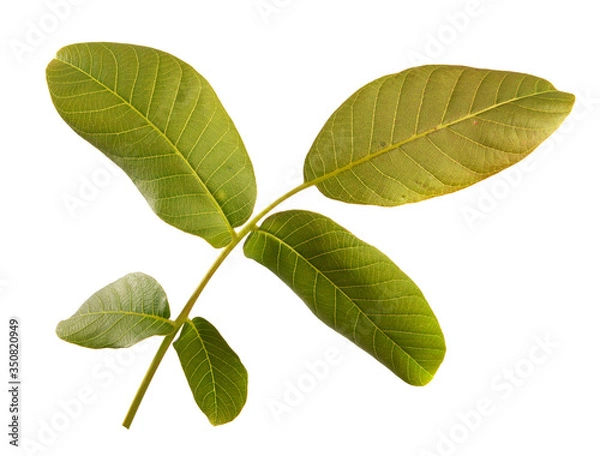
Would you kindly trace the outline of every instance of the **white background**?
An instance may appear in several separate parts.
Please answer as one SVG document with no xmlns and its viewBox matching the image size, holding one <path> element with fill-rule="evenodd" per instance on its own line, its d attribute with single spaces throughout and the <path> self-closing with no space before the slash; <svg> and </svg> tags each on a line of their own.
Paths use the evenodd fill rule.
<svg viewBox="0 0 600 456">
<path fill-rule="evenodd" d="M 0 154 L 0 327 L 1 340 L 7 340 L 9 316 L 20 318 L 22 343 L 22 440 L 30 448 L 11 449 L 7 442 L 8 407 L 0 406 L 1 454 L 81 455 L 136 454 L 302 455 L 306 454 L 465 455 L 529 455 L 598 454 L 599 413 L 597 345 L 599 292 L 598 122 L 600 117 L 599 26 L 591 3 L 508 0 L 400 2 L 368 1 L 265 0 L 261 14 L 258 0 L 139 2 L 77 0 L 55 13 L 43 0 L 4 2 L 0 16 L 0 105 L 3 145 Z M 170 52 L 191 64 L 211 82 L 244 138 L 258 177 L 259 209 L 300 182 L 304 156 L 326 118 L 352 92 L 377 77 L 429 61 L 525 72 L 549 79 L 557 88 L 577 94 L 578 103 L 567 124 L 525 163 L 463 191 L 413 205 L 390 209 L 353 206 L 327 200 L 314 189 L 295 196 L 283 206 L 321 211 L 388 254 L 422 289 L 439 319 L 447 339 L 447 356 L 435 379 L 426 388 L 411 387 L 314 318 L 298 298 L 266 270 L 236 252 L 219 271 L 192 313 L 210 318 L 241 357 L 250 374 L 248 403 L 236 421 L 214 429 L 195 405 L 173 350 L 167 354 L 129 432 L 119 425 L 160 340 L 151 339 L 137 351 L 91 351 L 60 341 L 53 332 L 58 321 L 71 315 L 91 293 L 128 272 L 143 271 L 155 277 L 166 289 L 176 314 L 216 255 L 206 242 L 161 223 L 125 175 L 66 126 L 54 110 L 45 83 L 44 68 L 61 46 L 82 41 L 119 41 L 151 46 Z M 339 352 L 322 377 L 316 380 L 306 363 L 325 362 L 327 352 Z M 0 342 L 0 381 L 7 382 L 8 342 Z M 293 399 L 288 390 L 299 383 L 310 392 Z M 479 419 L 481 401 L 492 409 Z M 471 417 L 470 429 L 463 424 L 461 416 Z M 31 31 L 40 25 L 43 37 Z"/>
</svg>

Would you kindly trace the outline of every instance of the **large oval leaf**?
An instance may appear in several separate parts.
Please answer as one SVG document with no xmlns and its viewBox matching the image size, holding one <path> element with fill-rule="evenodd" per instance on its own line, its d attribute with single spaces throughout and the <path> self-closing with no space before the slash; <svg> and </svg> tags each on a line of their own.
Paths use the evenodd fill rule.
<svg viewBox="0 0 600 456">
<path fill-rule="evenodd" d="M 409 384 L 424 385 L 430 381 L 444 358 L 445 350 L 444 338 L 436 318 L 418 287 L 383 253 L 362 241 L 327 217 L 307 211 L 288 211 L 275 214 L 265 220 L 261 226 L 247 238 L 244 248 L 245 254 L 268 268 L 286 283 L 307 305 L 318 318 L 368 352 Z"/>
<path fill-rule="evenodd" d="M 314 183 L 325 196 L 351 203 L 393 206 L 422 200 L 462 189 L 496 173 L 524 158 L 552 133 L 569 113 L 574 103 L 574 95 L 558 91 L 548 81 L 525 74 L 451 66 L 430 65 L 411 69 L 377 79 L 358 90 L 334 112 L 317 137 L 306 158 L 304 170 L 306 182 Z"/>
<path fill-rule="evenodd" d="M 168 335 L 175 330 L 174 322 L 169 320 L 170 310 L 165 292 L 155 279 L 142 273 L 132 273 L 123 277 L 101 289 L 86 300 L 74 315 L 58 324 L 56 331 L 58 336 L 65 341 L 89 348 L 126 348 L 148 337 L 156 335 Z"/>
<path fill-rule="evenodd" d="M 205 319 L 197 317 L 192 320 L 188 320 L 184 325 L 180 337 L 173 344 L 176 350 L 195 400 L 197 404 L 213 425 L 220 425 L 233 420 L 241 411 L 246 401 L 248 377 L 247 372 L 236 353 L 230 347 L 215 327 Z"/>
<path fill-rule="evenodd" d="M 244 224 L 252 212 L 256 196 L 256 187 L 253 168 L 237 130 L 208 82 L 189 65 L 167 53 L 146 47 L 114 43 L 82 43 L 68 46 L 60 50 L 47 69 L 47 80 L 54 105 L 64 120 L 80 135 L 103 152 L 129 175 L 157 215 L 170 224 L 184 231 L 203 237 L 215 247 L 222 247 L 231 241 L 234 227 Z"/>
</svg>

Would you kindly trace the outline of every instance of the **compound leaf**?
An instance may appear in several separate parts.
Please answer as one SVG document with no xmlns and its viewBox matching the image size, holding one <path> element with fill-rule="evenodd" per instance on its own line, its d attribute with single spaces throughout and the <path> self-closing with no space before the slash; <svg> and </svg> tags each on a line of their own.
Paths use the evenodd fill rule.
<svg viewBox="0 0 600 456">
<path fill-rule="evenodd" d="M 160 218 L 183 231 L 203 237 L 214 247 L 223 247 L 230 242 L 234 233 L 233 228 L 244 223 L 251 215 L 256 197 L 256 186 L 253 168 L 239 133 L 208 82 L 190 66 L 172 55 L 152 48 L 116 43 L 83 43 L 67 46 L 60 50 L 47 68 L 47 81 L 54 105 L 63 119 L 77 133 L 99 149 L 126 172 Z"/>
<path fill-rule="evenodd" d="M 246 401 L 248 380 L 247 371 L 236 354 L 213 325 L 203 318 L 197 317 L 186 322 L 178 339 L 173 345 L 177 352 L 189 385 L 197 404 L 213 425 L 220 425 L 233 420 L 241 411 Z"/>
<path fill-rule="evenodd" d="M 126 348 L 148 337 L 156 335 L 168 335 L 175 330 L 174 324 L 170 319 L 170 310 L 165 292 L 155 279 L 142 273 L 131 273 L 108 285 L 91 296 L 78 310 L 74 315 L 58 324 L 56 331 L 58 336 L 65 341 L 89 348 Z"/>
<path fill-rule="evenodd" d="M 334 112 L 316 138 L 306 158 L 304 169 L 305 181 L 315 185 L 327 197 L 351 203 L 391 206 L 414 202 L 453 192 L 473 184 L 502 170 L 524 158 L 558 128 L 573 106 L 575 96 L 557 90 L 546 80 L 526 74 L 443 65 L 426 65 L 379 78 L 359 89 Z"/>
<path fill-rule="evenodd" d="M 245 255 L 270 269 L 292 289 L 323 322 L 368 352 L 406 382 L 415 385 L 424 385 L 432 379 L 444 357 L 445 341 L 437 320 L 419 288 L 383 253 L 357 238 L 351 233 L 325 216 L 311 212 L 295 210 L 277 213 L 266 219 L 247 239 L 244 246 Z"/>
</svg>

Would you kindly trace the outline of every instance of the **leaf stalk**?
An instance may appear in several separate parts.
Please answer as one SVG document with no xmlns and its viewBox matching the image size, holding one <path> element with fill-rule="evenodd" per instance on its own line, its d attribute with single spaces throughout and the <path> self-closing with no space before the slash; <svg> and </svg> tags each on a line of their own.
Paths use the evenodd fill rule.
<svg viewBox="0 0 600 456">
<path fill-rule="evenodd" d="M 169 347 L 185 322 L 186 322 L 193 307 L 201 294 L 213 276 L 228 256 L 235 248 L 257 225 L 260 221 L 263 218 L 279 205 L 288 199 L 301 191 L 314 185 L 314 181 L 308 181 L 298 186 L 281 196 L 266 207 L 244 225 L 236 234 L 228 245 L 222 251 L 200 282 L 190 297 L 174 323 L 175 328 L 173 332 L 165 336 L 146 373 L 136 393 L 122 424 L 125 428 L 129 429 L 137 412 L 147 390 L 153 378 Z"/>
</svg>

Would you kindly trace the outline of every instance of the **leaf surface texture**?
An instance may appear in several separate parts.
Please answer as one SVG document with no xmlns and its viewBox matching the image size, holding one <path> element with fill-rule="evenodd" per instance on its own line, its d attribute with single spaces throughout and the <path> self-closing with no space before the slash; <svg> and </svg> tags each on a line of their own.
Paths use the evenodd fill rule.
<svg viewBox="0 0 600 456">
<path fill-rule="evenodd" d="M 245 368 L 236 354 L 213 325 L 203 318 L 197 317 L 192 320 L 188 320 L 184 325 L 179 338 L 173 344 L 178 354 L 189 385 L 196 403 L 214 426 L 226 423 L 234 419 L 241 411 L 246 401 L 248 376 Z"/>
<path fill-rule="evenodd" d="M 245 254 L 271 270 L 299 296 L 319 319 L 369 353 L 405 381 L 414 385 L 424 385 L 430 381 L 444 358 L 445 350 L 444 338 L 437 320 L 419 288 L 385 255 L 325 216 L 311 212 L 295 210 L 277 213 L 266 219 L 261 226 L 247 238 L 244 248 Z"/>
<path fill-rule="evenodd" d="M 67 124 L 82 137 L 99 149 L 126 172 L 160 218 L 183 231 L 203 237 L 215 247 L 223 247 L 231 241 L 234 227 L 243 224 L 251 215 L 256 197 L 256 186 L 253 168 L 239 133 L 209 83 L 188 64 L 167 53 L 147 47 L 115 43 L 83 43 L 68 46 L 60 50 L 47 68 L 47 80 L 54 105 Z"/>
<path fill-rule="evenodd" d="M 61 339 L 87 348 L 126 348 L 148 337 L 156 335 L 167 335 L 175 330 L 174 323 L 169 320 L 170 310 L 165 292 L 155 279 L 142 273 L 131 273 L 108 285 L 92 295 L 78 310 L 74 315 L 58 324 L 56 332 Z"/>
<path fill-rule="evenodd" d="M 419 201 L 459 190 L 499 172 L 524 158 L 558 128 L 573 106 L 574 95 L 556 90 L 547 80 L 525 74 L 456 66 L 426 65 L 379 78 L 359 89 L 334 112 L 316 138 L 306 158 L 304 169 L 305 182 L 314 184 L 325 196 L 350 203 L 392 206 Z"/>
</svg>

